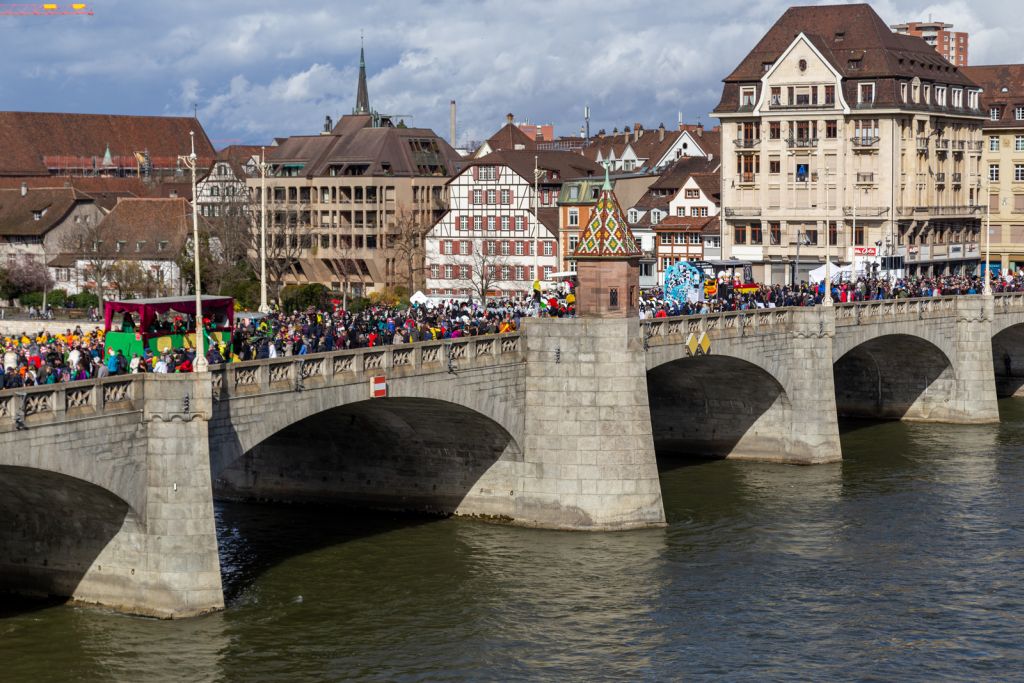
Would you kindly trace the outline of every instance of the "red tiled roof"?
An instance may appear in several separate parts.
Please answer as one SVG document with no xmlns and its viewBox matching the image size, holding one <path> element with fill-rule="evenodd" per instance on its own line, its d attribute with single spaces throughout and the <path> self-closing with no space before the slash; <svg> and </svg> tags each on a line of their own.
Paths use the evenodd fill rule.
<svg viewBox="0 0 1024 683">
<path fill-rule="evenodd" d="M 534 150 L 538 147 L 535 141 L 518 127 L 512 123 L 508 123 L 489 138 L 486 142 L 491 151 L 506 150 L 512 151 L 518 149 Z"/>
<path fill-rule="evenodd" d="M 105 115 L 61 113 L 16 112 L 0 112 L 0 147 L 4 152 L 0 157 L 0 175 L 10 176 L 49 175 L 51 167 L 71 169 L 101 167 L 107 147 L 117 164 L 132 168 L 136 163 L 135 153 L 148 152 L 155 168 L 175 168 L 177 155 L 190 153 L 189 131 L 194 131 L 196 148 L 200 167 L 208 167 L 214 156 L 214 150 L 200 123 L 194 118 L 178 117 Z"/>
<path fill-rule="evenodd" d="M 81 195 L 71 188 L 30 189 L 23 196 L 20 189 L 0 189 L 0 235 L 9 236 L 43 236 L 62 221 L 78 202 L 92 202 L 91 198 Z M 36 215 L 41 216 L 37 221 Z"/>
<path fill-rule="evenodd" d="M 801 32 L 844 79 L 844 93 L 852 98 L 857 79 L 866 79 L 877 82 L 875 105 L 897 104 L 895 78 L 910 79 L 916 76 L 927 82 L 936 82 L 971 87 L 975 85 L 959 68 L 952 65 L 921 38 L 894 33 L 869 4 L 846 4 L 791 7 L 783 14 L 734 70 L 725 78 L 722 99 L 715 110 L 722 112 L 737 111 L 739 107 L 739 83 L 758 84 L 764 74 L 764 66 L 775 62 Z"/>
<path fill-rule="evenodd" d="M 1024 105 L 1024 64 L 1007 64 L 963 67 L 963 71 L 973 80 L 984 89 L 981 97 L 982 108 L 986 115 L 984 128 L 1024 128 L 1024 122 L 1015 119 L 1015 108 Z M 989 110 L 994 104 L 1001 107 L 1000 117 L 997 122 L 988 118 Z"/>
<path fill-rule="evenodd" d="M 118 258 L 133 260 L 154 260 L 173 259 L 180 253 L 192 228 L 191 219 L 192 215 L 191 206 L 185 199 L 128 198 L 120 200 L 110 213 L 99 223 L 97 230 L 99 238 L 111 245 L 121 242 L 126 242 L 123 251 L 118 253 Z M 167 243 L 164 249 L 158 248 L 161 240 Z"/>
</svg>

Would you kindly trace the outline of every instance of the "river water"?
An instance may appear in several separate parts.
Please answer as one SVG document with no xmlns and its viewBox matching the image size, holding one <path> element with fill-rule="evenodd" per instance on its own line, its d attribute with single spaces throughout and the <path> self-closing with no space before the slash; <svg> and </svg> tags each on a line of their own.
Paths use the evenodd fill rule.
<svg viewBox="0 0 1024 683">
<path fill-rule="evenodd" d="M 517 680 L 780 680 L 1024 680 L 1024 401 L 1002 401 L 1003 423 L 989 427 L 891 423 L 846 425 L 843 434 L 843 464 L 801 467 L 730 462 L 663 463 L 662 482 L 669 527 L 657 530 L 594 534 L 516 529 L 461 519 L 433 520 L 288 506 L 218 505 L 218 520 L 228 608 L 220 613 L 176 623 L 126 617 L 92 609 L 5 603 L 0 609 L 0 681 L 114 680 L 125 681 Z"/>
</svg>

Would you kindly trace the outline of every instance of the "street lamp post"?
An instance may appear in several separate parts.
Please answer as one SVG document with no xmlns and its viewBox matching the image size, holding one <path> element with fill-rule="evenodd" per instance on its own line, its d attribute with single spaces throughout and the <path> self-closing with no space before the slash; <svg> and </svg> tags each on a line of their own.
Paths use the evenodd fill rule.
<svg viewBox="0 0 1024 683">
<path fill-rule="evenodd" d="M 267 299 L 266 258 L 266 177 L 267 168 L 265 161 L 265 147 L 261 147 L 260 167 L 261 177 L 261 217 L 260 240 L 260 299 L 259 312 L 266 314 L 270 311 Z"/>
<path fill-rule="evenodd" d="M 828 183 L 829 175 L 827 167 L 824 174 L 825 182 L 824 195 L 825 193 L 825 202 L 824 211 L 825 215 L 826 249 L 825 279 L 824 294 L 822 301 L 822 306 L 832 306 L 833 302 L 831 290 L 831 270 L 830 266 L 831 252 L 831 228 L 829 220 L 829 206 Z"/>
<path fill-rule="evenodd" d="M 198 159 L 194 147 L 194 131 L 190 131 L 191 151 L 188 156 L 179 156 L 179 160 L 191 170 L 192 198 L 193 236 L 193 248 L 195 303 L 195 316 L 196 320 L 195 331 L 196 356 L 193 365 L 194 372 L 205 372 L 209 369 L 205 353 L 201 292 L 198 220 L 198 205 L 196 173 Z"/>
<path fill-rule="evenodd" d="M 985 252 L 985 266 L 983 275 L 984 283 L 983 294 L 986 296 L 992 296 L 990 262 L 991 223 L 991 177 L 989 183 L 989 197 L 987 198 L 986 219 Z"/>
</svg>

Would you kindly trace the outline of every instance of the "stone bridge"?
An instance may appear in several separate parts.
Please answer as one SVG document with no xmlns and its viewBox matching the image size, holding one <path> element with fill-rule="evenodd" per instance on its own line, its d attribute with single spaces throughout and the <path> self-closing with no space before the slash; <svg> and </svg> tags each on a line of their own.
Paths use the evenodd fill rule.
<svg viewBox="0 0 1024 683">
<path fill-rule="evenodd" d="M 204 375 L 140 375 L 0 392 L 0 584 L 10 589 L 65 596 L 138 614 L 173 618 L 223 607 L 212 497 L 289 501 L 338 501 L 369 506 L 475 516 L 517 524 L 560 529 L 627 529 L 665 524 L 655 451 L 807 464 L 841 459 L 837 415 L 968 423 L 996 421 L 996 396 L 1016 394 L 1024 377 L 1024 294 L 869 302 L 810 308 L 770 309 L 642 321 L 615 319 L 528 319 L 521 333 L 282 358 L 216 367 Z M 386 397 L 371 398 L 371 378 L 386 379 Z"/>
</svg>

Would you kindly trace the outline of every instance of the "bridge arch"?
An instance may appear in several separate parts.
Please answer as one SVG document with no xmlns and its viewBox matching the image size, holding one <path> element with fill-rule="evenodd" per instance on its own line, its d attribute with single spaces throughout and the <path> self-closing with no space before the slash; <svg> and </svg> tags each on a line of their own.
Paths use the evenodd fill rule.
<svg viewBox="0 0 1024 683">
<path fill-rule="evenodd" d="M 369 398 L 368 382 L 287 392 L 280 397 L 260 396 L 217 402 L 210 433 L 212 471 L 216 493 L 229 498 L 331 502 L 447 514 L 514 516 L 517 466 L 522 464 L 521 411 L 515 411 L 517 383 L 503 384 L 498 370 L 436 374 L 426 377 L 388 378 L 388 398 Z"/>
<path fill-rule="evenodd" d="M 126 524 L 130 527 L 137 526 L 129 503 L 108 489 L 78 478 L 37 468 L 0 465 L 0 518 L 5 522 L 0 527 L 0 590 L 35 595 L 68 597 L 78 593 L 84 580 L 103 590 L 102 586 L 118 580 L 117 571 L 108 566 L 108 575 L 93 570 L 98 562 L 102 568 L 104 550 L 115 545 L 112 541 Z"/>
<path fill-rule="evenodd" d="M 993 325 L 993 334 L 991 343 L 993 366 L 995 376 L 997 397 L 1024 396 L 1024 323 L 1017 323 L 997 326 Z"/>
<path fill-rule="evenodd" d="M 834 364 L 833 375 L 837 415 L 846 417 L 917 420 L 942 419 L 950 410 L 950 405 L 957 395 L 955 384 L 955 369 L 948 354 L 935 343 L 919 336 L 895 333 L 877 336 L 864 340 L 842 352 Z"/>
<path fill-rule="evenodd" d="M 655 448 L 659 455 L 742 458 L 762 460 L 784 460 L 791 447 L 792 404 L 783 384 L 762 366 L 731 355 L 703 355 L 675 359 L 650 369 L 647 376 L 648 392 Z"/>
</svg>

